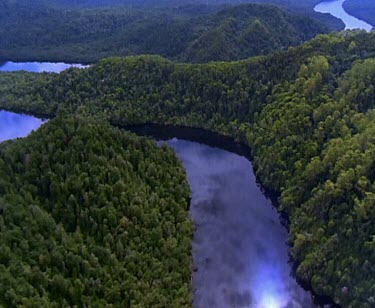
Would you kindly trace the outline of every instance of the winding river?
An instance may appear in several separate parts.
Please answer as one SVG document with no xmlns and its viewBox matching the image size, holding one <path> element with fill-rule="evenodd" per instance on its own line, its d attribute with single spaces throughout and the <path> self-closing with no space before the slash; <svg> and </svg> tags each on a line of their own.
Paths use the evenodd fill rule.
<svg viewBox="0 0 375 308">
<path fill-rule="evenodd" d="M 345 25 L 345 29 L 363 29 L 367 31 L 371 31 L 373 27 L 369 24 L 353 16 L 348 14 L 343 7 L 343 3 L 347 0 L 327 0 L 319 3 L 315 6 L 314 11 L 322 13 L 328 13 L 332 15 L 337 18 L 341 19 Z"/>
<path fill-rule="evenodd" d="M 287 241 L 288 235 L 277 212 L 257 182 L 253 170 L 248 150 L 230 139 L 200 130 L 162 126 L 143 126 L 131 129 L 138 134 L 152 136 L 161 143 L 166 142 L 173 148 L 185 167 L 192 193 L 191 198 L 190 213 L 196 228 L 193 240 L 193 257 L 194 269 L 192 282 L 195 308 L 224 308 L 245 307 L 268 308 L 304 308 L 317 307 L 311 295 L 299 286 L 292 274 L 292 266 L 289 261 Z M 44 122 L 33 117 L 0 111 L 0 141 L 25 136 L 32 130 L 36 129 Z"/>
</svg>

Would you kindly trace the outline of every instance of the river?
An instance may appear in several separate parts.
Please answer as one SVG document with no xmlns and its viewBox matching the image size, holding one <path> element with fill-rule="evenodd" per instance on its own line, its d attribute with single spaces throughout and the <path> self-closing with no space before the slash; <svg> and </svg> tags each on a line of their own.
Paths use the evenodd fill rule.
<svg viewBox="0 0 375 308">
<path fill-rule="evenodd" d="M 22 115 L 4 111 L 0 110 L 0 142 L 5 140 L 12 139 L 20 137 L 25 137 L 32 131 L 40 127 L 43 121 L 34 117 L 26 115 Z M 6 63 L 0 66 L 0 71 L 10 72 L 15 71 L 23 70 L 31 72 L 53 72 L 58 73 L 70 67 L 84 68 L 84 66 L 80 64 L 76 64 L 40 62 L 23 62 L 19 63 L 13 62 L 4 62 Z"/>
<path fill-rule="evenodd" d="M 200 143 L 176 138 L 169 139 L 160 133 L 158 139 L 164 139 L 174 149 L 184 165 L 192 192 L 190 208 L 190 213 L 196 228 L 193 241 L 193 260 L 195 270 L 193 274 L 194 306 L 198 308 L 217 307 L 246 307 L 279 308 L 285 307 L 302 308 L 314 307 L 311 296 L 298 285 L 291 273 L 291 266 L 289 262 L 287 242 L 288 233 L 281 223 L 279 215 L 257 183 L 251 163 L 244 155 L 248 154 L 245 148 L 223 137 L 206 133 L 199 135 L 208 143 L 221 144 L 226 150 Z M 43 121 L 29 116 L 0 111 L 0 141 L 25 136 L 32 130 L 37 129 Z M 194 139 L 197 130 L 185 129 L 175 130 L 169 135 L 177 135 L 183 130 L 185 137 L 190 136 Z M 154 128 L 155 134 L 159 132 Z"/>
<path fill-rule="evenodd" d="M 184 165 L 192 192 L 190 208 L 190 213 L 196 228 L 193 240 L 193 258 L 194 270 L 192 280 L 194 308 L 214 307 L 219 308 L 245 307 L 268 308 L 305 308 L 316 307 L 310 294 L 299 286 L 292 274 L 292 265 L 289 261 L 287 241 L 288 234 L 281 221 L 278 213 L 257 182 L 253 170 L 248 149 L 227 138 L 199 130 L 183 128 L 156 127 L 152 126 L 145 130 L 132 130 L 143 135 L 153 135 L 156 140 L 165 140 L 174 150 Z M 0 141 L 24 136 L 41 125 L 43 121 L 33 117 L 0 111 Z"/>
<path fill-rule="evenodd" d="M 60 63 L 44 62 L 4 62 L 6 63 L 1 66 L 0 67 L 0 71 L 8 71 L 6 72 L 18 71 L 22 70 L 32 72 L 51 72 L 58 73 L 62 71 L 71 67 L 83 68 L 87 67 L 85 65 L 77 64 L 71 64 L 59 62 Z"/>
<path fill-rule="evenodd" d="M 314 11 L 322 13 L 328 13 L 332 15 L 337 18 L 341 19 L 345 25 L 345 29 L 363 29 L 367 31 L 371 31 L 373 26 L 355 17 L 348 14 L 343 7 L 343 3 L 347 0 L 329 0 L 327 1 L 323 1 L 315 6 Z"/>
<path fill-rule="evenodd" d="M 256 180 L 250 161 L 244 157 L 221 149 L 190 141 L 176 139 L 172 139 L 166 142 L 174 149 L 185 167 L 192 192 L 190 213 L 196 228 L 193 243 L 193 258 L 196 271 L 193 275 L 194 297 L 194 307 L 200 308 L 215 307 L 259 307 L 266 308 L 299 307 L 304 308 L 313 307 L 311 295 L 302 290 L 291 275 L 291 267 L 288 261 L 288 252 L 286 242 L 288 237 L 286 229 L 281 225 L 278 213 L 262 192 Z"/>
</svg>

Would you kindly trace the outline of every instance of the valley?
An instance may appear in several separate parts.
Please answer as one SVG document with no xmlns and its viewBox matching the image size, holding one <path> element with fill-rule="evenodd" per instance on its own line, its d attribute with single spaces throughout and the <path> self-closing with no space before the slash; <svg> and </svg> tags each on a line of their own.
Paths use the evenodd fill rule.
<svg viewBox="0 0 375 308">
<path fill-rule="evenodd" d="M 91 2 L 92 8 L 63 4 L 73 10 L 68 14 L 58 5 L 49 8 L 40 0 L 34 10 L 28 10 L 26 2 L 7 18 L 9 33 L 1 32 L 0 104 L 0 260 L 0 305 L 7 307 L 27 305 L 36 306 L 193 307 L 318 307 L 322 306 L 371 308 L 375 303 L 375 172 L 375 101 L 375 33 L 368 24 L 348 17 L 345 4 L 312 1 L 286 11 L 273 6 L 253 4 L 151 8 L 144 11 L 124 6 L 103 8 L 101 2 Z M 346 28 L 363 29 L 328 33 L 333 29 L 313 17 L 298 14 L 315 6 L 316 10 L 329 12 L 341 18 Z M 124 28 L 131 29 L 132 44 L 110 45 L 124 37 Z M 54 32 L 41 30 L 40 26 L 55 23 Z M 145 28 L 156 32 L 142 41 Z M 0 6 L 8 8 L 18 2 L 1 1 Z M 25 21 L 14 28 L 11 21 L 23 17 Z M 146 55 L 141 50 L 153 51 Z"/>
</svg>

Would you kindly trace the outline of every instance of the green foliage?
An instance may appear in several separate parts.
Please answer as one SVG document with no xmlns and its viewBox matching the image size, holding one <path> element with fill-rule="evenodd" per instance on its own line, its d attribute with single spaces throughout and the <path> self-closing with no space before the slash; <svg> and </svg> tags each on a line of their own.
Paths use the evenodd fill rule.
<svg viewBox="0 0 375 308">
<path fill-rule="evenodd" d="M 0 3 L 0 44 L 0 60 L 20 60 L 66 61 L 90 63 L 109 56 L 123 56 L 145 54 L 156 54 L 182 62 L 200 62 L 244 59 L 253 56 L 267 54 L 275 50 L 286 48 L 292 45 L 297 45 L 319 34 L 328 32 L 327 28 L 318 22 L 305 16 L 290 13 L 273 6 L 253 4 L 222 8 L 207 8 L 200 6 L 181 7 L 177 9 L 141 10 L 125 8 L 110 8 L 71 10 L 54 9 L 42 7 L 37 8 L 26 5 L 9 4 L 2 8 Z"/>
<path fill-rule="evenodd" d="M 113 128 L 104 122 L 96 120 L 86 120 L 81 116 L 58 116 L 25 139 L 1 143 L 0 148 L 0 214 L 0 306 L 13 307 L 19 306 L 36 307 L 64 306 L 115 307 L 187 307 L 191 305 L 190 285 L 192 225 L 187 212 L 189 189 L 182 166 L 171 149 L 165 146 L 160 148 L 153 142 Z"/>
<path fill-rule="evenodd" d="M 95 115 L 104 114 L 113 124 L 122 125 L 142 123 L 179 124 L 204 128 L 237 138 L 251 147 L 258 176 L 267 187 L 280 193 L 280 207 L 291 217 L 290 241 L 299 279 L 308 284 L 320 295 L 327 295 L 344 307 L 371 307 L 373 303 L 375 279 L 374 250 L 375 138 L 374 88 L 375 64 L 375 33 L 353 31 L 319 36 L 304 45 L 271 55 L 238 62 L 223 62 L 200 65 L 177 64 L 156 56 L 105 59 L 85 70 L 71 69 L 58 75 L 54 74 L 35 75 L 30 73 L 0 74 L 0 107 L 34 114 L 46 109 L 46 115 L 53 117 L 60 109 L 71 113 L 82 111 Z"/>
</svg>

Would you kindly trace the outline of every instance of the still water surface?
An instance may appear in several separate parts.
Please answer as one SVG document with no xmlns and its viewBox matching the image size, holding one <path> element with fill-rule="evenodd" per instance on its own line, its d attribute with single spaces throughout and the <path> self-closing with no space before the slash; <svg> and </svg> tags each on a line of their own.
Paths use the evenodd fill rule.
<svg viewBox="0 0 375 308">
<path fill-rule="evenodd" d="M 257 183 L 250 161 L 243 156 L 208 144 L 214 141 L 211 136 L 199 131 L 195 139 L 206 144 L 186 140 L 165 138 L 159 136 L 159 140 L 164 139 L 174 149 L 185 167 L 192 193 L 190 212 L 196 228 L 193 241 L 193 258 L 195 270 L 193 274 L 194 307 L 199 308 L 213 307 L 218 308 L 252 307 L 261 308 L 305 308 L 314 307 L 310 293 L 304 291 L 296 282 L 291 272 L 286 242 L 288 235 L 281 223 L 278 214 Z M 42 120 L 29 116 L 0 111 L 0 141 L 25 136 L 42 124 Z M 217 137 L 216 143 L 220 143 L 221 148 L 226 148 L 227 143 L 223 141 L 223 137 Z M 188 139 L 194 133 L 188 128 L 182 138 Z M 176 136 L 175 129 L 171 134 Z"/>
<path fill-rule="evenodd" d="M 0 110 L 0 142 L 5 140 L 12 139 L 19 137 L 24 137 L 28 135 L 31 131 L 37 129 L 43 122 L 43 121 L 34 117 L 26 115 L 17 114 Z M 86 68 L 86 66 L 79 64 L 56 63 L 42 62 L 44 63 L 36 62 L 22 62 L 18 63 L 12 62 L 7 62 L 0 67 L 0 71 L 4 71 L 9 72 L 23 70 L 31 72 L 51 72 L 58 73 L 70 67 Z"/>
<path fill-rule="evenodd" d="M 43 121 L 34 117 L 26 115 L 17 114 L 5 111 L 0 111 L 0 142 L 11 139 L 14 139 L 20 137 L 24 137 L 28 135 L 31 131 L 39 128 L 43 122 Z"/>
<path fill-rule="evenodd" d="M 195 142 L 173 138 L 166 142 L 173 148 L 185 167 L 192 193 L 191 198 L 190 214 L 196 227 L 193 242 L 193 260 L 195 270 L 193 274 L 194 304 L 195 308 L 220 307 L 295 308 L 304 308 L 315 307 L 310 294 L 302 289 L 291 274 L 291 270 L 286 242 L 288 235 L 281 223 L 278 214 L 257 183 L 250 161 L 243 156 L 215 147 Z M 0 111 L 0 141 L 24 136 L 41 125 L 42 121 L 33 117 Z"/>
<path fill-rule="evenodd" d="M 0 67 L 0 71 L 8 71 L 8 72 L 24 70 L 24 71 L 35 72 L 51 72 L 58 73 L 70 67 L 85 68 L 86 66 L 79 64 L 56 63 L 45 62 L 39 63 L 41 62 L 22 62 L 18 63 L 14 62 L 7 62 L 1 66 Z"/>
<path fill-rule="evenodd" d="M 310 294 L 302 290 L 291 275 L 291 267 L 288 261 L 287 232 L 280 222 L 279 215 L 258 185 L 250 161 L 244 157 L 221 149 L 198 143 L 174 138 L 167 142 L 176 152 L 185 167 L 192 192 L 191 209 L 191 216 L 196 227 L 193 243 L 193 251 L 194 265 L 197 270 L 193 275 L 194 297 L 194 307 L 255 307 L 270 308 L 293 307 L 314 307 Z"/>
<path fill-rule="evenodd" d="M 343 6 L 344 0 L 330 0 L 326 1 L 323 1 L 315 6 L 314 11 L 322 13 L 329 13 L 335 17 L 339 18 L 343 21 L 345 25 L 345 29 L 363 29 L 369 32 L 372 28 L 371 25 L 355 17 L 350 15 L 344 10 Z"/>
</svg>

